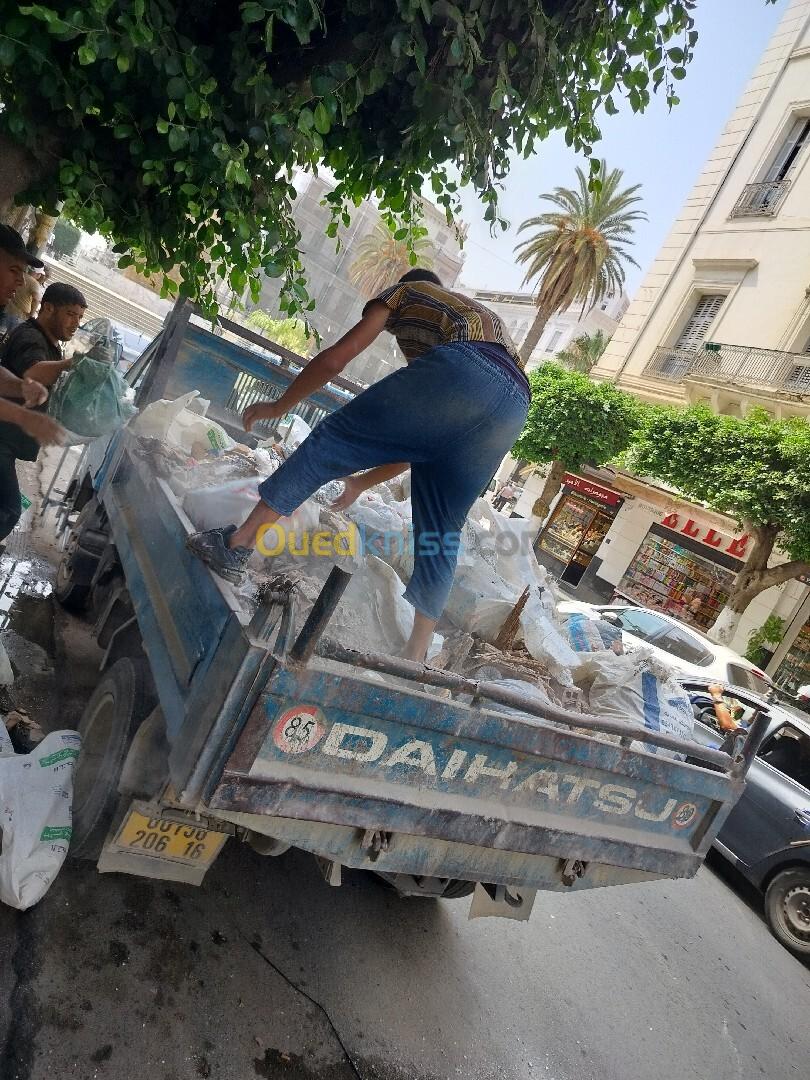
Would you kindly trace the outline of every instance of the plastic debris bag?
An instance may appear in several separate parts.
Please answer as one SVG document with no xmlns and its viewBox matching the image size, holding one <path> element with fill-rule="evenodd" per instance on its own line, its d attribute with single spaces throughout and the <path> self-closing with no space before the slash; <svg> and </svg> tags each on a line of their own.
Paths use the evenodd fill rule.
<svg viewBox="0 0 810 1080">
<path fill-rule="evenodd" d="M 445 610 L 444 616 L 457 627 L 480 637 L 489 642 L 493 642 L 519 596 L 519 591 L 501 577 L 484 562 L 476 561 L 471 564 L 466 564 L 460 560 Z"/>
<path fill-rule="evenodd" d="M 183 508 L 195 526 L 201 530 L 220 528 L 232 524 L 241 524 L 260 501 L 258 488 L 262 482 L 262 477 L 245 477 L 217 486 L 201 488 L 187 492 L 183 501 Z M 285 547 L 289 533 L 297 536 L 317 528 L 320 516 L 319 505 L 312 499 L 307 499 L 290 517 L 283 517 L 265 536 L 264 544 L 267 549 L 273 550 L 280 544 Z"/>
<path fill-rule="evenodd" d="M 565 628 L 569 643 L 574 650 L 579 653 L 596 652 L 605 650 L 606 645 L 598 626 L 598 622 L 578 613 L 574 613 L 569 616 L 565 624 Z M 621 636 L 619 631 L 619 641 Z"/>
<path fill-rule="evenodd" d="M 308 437 L 312 429 L 300 416 L 290 413 L 283 417 L 278 425 L 277 432 L 281 439 L 281 443 L 289 452 L 295 449 Z"/>
<path fill-rule="evenodd" d="M 618 656 L 609 651 L 592 656 L 588 664 L 588 670 L 593 677 L 588 696 L 589 711 L 596 716 L 606 716 L 653 731 L 688 739 L 692 738 L 694 727 L 694 716 L 688 695 L 669 668 L 657 661 L 648 651 L 642 649 L 632 653 Z M 681 759 L 683 755 L 654 745 L 639 742 L 632 745 L 658 755 Z"/>
<path fill-rule="evenodd" d="M 78 731 L 61 731 L 50 733 L 28 754 L 15 755 L 4 724 L 0 721 L 0 829 L 2 833 L 2 850 L 0 854 L 0 901 L 22 910 L 29 908 L 42 898 L 59 871 L 67 854 L 72 831 L 73 772 L 82 745 Z"/>
<path fill-rule="evenodd" d="M 127 398 L 128 386 L 112 364 L 88 354 L 76 358 L 70 371 L 63 373 L 50 393 L 47 412 L 70 433 L 86 440 L 107 435 L 124 426 L 138 412 Z"/>
<path fill-rule="evenodd" d="M 217 453 L 234 448 L 234 441 L 220 424 L 204 415 L 208 405 L 196 389 L 174 400 L 163 399 L 150 403 L 129 426 L 137 436 L 155 438 L 178 447 L 191 456 L 197 458 L 203 458 L 210 453 Z"/>
<path fill-rule="evenodd" d="M 564 686 L 572 686 L 574 681 L 573 674 L 580 666 L 581 659 L 549 615 L 548 601 L 537 588 L 531 590 L 520 616 L 520 623 L 526 648 L 535 659 L 546 665 L 550 674 Z"/>
</svg>

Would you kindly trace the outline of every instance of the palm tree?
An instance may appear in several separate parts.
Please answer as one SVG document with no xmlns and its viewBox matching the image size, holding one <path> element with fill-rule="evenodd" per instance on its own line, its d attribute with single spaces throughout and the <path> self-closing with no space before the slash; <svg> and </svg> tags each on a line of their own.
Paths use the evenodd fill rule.
<svg viewBox="0 0 810 1080">
<path fill-rule="evenodd" d="M 593 192 L 582 169 L 577 167 L 578 190 L 560 187 L 540 197 L 559 209 L 523 221 L 518 231 L 535 230 L 531 236 L 516 246 L 518 262 L 527 266 L 524 284 L 540 278 L 536 300 L 537 314 L 521 347 L 521 360 L 527 362 L 540 339 L 548 319 L 574 302 L 581 301 L 584 312 L 607 295 L 619 292 L 625 283 L 624 263 L 638 265 L 628 252 L 625 245 L 632 244 L 633 223 L 647 218 L 643 211 L 630 208 L 640 200 L 638 184 L 621 190 L 623 171 L 619 169 L 608 170 L 603 159 L 597 178 L 599 185 Z"/>
<path fill-rule="evenodd" d="M 411 268 L 410 252 L 406 242 L 396 240 L 393 234 L 384 223 L 378 222 L 372 231 L 364 237 L 358 246 L 358 255 L 349 268 L 349 276 L 352 283 L 362 295 L 368 298 L 374 297 L 383 289 L 393 284 Z M 413 245 L 420 266 L 430 270 L 432 264 L 433 247 L 426 238 L 421 237 L 416 239 Z"/>
<path fill-rule="evenodd" d="M 588 374 L 597 363 L 604 352 L 610 340 L 601 329 L 592 334 L 582 334 L 569 343 L 567 347 L 559 351 L 556 355 L 556 360 L 571 370 Z"/>
</svg>

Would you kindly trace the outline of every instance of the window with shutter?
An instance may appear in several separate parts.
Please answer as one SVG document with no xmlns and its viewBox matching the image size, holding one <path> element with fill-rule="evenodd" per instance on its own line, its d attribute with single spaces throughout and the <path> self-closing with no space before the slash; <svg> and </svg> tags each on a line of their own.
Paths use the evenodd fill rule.
<svg viewBox="0 0 810 1080">
<path fill-rule="evenodd" d="M 676 349 L 695 351 L 702 346 L 707 336 L 709 329 L 720 310 L 726 298 L 725 294 L 704 294 L 699 299 L 689 319 L 675 344 Z"/>
<path fill-rule="evenodd" d="M 780 147 L 773 161 L 766 171 L 762 178 L 762 182 L 776 182 L 786 179 L 793 169 L 803 148 L 810 143 L 810 119 L 802 117 L 797 119 L 791 127 L 784 141 Z"/>
</svg>

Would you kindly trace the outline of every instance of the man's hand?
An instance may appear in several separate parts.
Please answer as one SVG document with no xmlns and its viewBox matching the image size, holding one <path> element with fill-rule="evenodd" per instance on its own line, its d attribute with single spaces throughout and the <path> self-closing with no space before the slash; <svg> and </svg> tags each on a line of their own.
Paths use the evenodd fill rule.
<svg viewBox="0 0 810 1080">
<path fill-rule="evenodd" d="M 244 428 L 247 432 L 251 431 L 254 424 L 259 422 L 278 419 L 284 415 L 288 411 L 286 407 L 280 406 L 278 402 L 257 402 L 247 408 L 242 415 L 242 420 Z"/>
<path fill-rule="evenodd" d="M 363 477 L 361 473 L 360 475 L 350 476 L 343 479 L 344 486 L 344 490 L 338 498 L 333 501 L 330 508 L 336 511 L 340 511 L 344 510 L 353 504 L 360 495 L 366 490 L 366 486 L 363 482 Z"/>
<path fill-rule="evenodd" d="M 27 408 L 33 408 L 44 404 L 48 396 L 48 390 L 41 384 L 32 379 L 24 378 L 22 381 L 22 396 L 24 404 Z"/>
<path fill-rule="evenodd" d="M 64 445 L 67 435 L 64 429 L 54 420 L 46 414 L 34 412 L 28 412 L 21 410 L 21 417 L 15 421 L 20 428 L 43 446 L 54 445 Z"/>
</svg>

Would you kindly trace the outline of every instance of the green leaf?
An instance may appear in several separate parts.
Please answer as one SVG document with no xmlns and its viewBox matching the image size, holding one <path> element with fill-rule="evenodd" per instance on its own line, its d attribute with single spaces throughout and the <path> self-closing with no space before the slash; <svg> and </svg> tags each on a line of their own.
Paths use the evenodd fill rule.
<svg viewBox="0 0 810 1080">
<path fill-rule="evenodd" d="M 616 115 L 619 111 L 611 95 L 608 95 L 605 100 L 604 107 L 605 105 L 605 110 L 608 115 Z"/>
<path fill-rule="evenodd" d="M 685 68 L 678 66 L 672 68 L 671 72 L 672 76 L 675 80 L 683 80 L 686 76 L 686 72 Z"/>
<path fill-rule="evenodd" d="M 77 58 L 80 65 L 86 66 L 95 62 L 97 55 L 92 46 L 87 44 L 82 44 L 77 51 Z"/>
<path fill-rule="evenodd" d="M 331 122 L 329 112 L 323 101 L 320 101 L 316 107 L 314 113 L 314 124 L 317 131 L 322 134 L 327 134 L 331 127 Z"/>
<path fill-rule="evenodd" d="M 168 133 L 168 141 L 170 149 L 175 152 L 186 146 L 188 142 L 188 133 L 184 127 L 178 126 L 173 126 Z"/>
<path fill-rule="evenodd" d="M 262 4 L 253 2 L 242 5 L 242 18 L 245 23 L 252 23 L 260 21 L 267 17 L 267 12 Z"/>
<path fill-rule="evenodd" d="M 166 91 L 170 99 L 179 100 L 184 97 L 186 90 L 186 84 L 185 79 L 179 76 L 174 76 L 168 80 L 166 87 Z"/>
<path fill-rule="evenodd" d="M 158 118 L 156 125 L 156 130 L 162 134 L 166 134 L 169 130 L 169 123 L 166 119 L 162 118 Z"/>
<path fill-rule="evenodd" d="M 119 53 L 116 59 L 116 61 L 119 72 L 124 73 L 128 71 L 130 67 L 131 61 L 129 56 L 123 53 Z"/>
<path fill-rule="evenodd" d="M 308 108 L 303 108 L 300 112 L 298 118 L 298 128 L 304 133 L 311 131 L 315 122 L 313 112 Z"/>
</svg>

